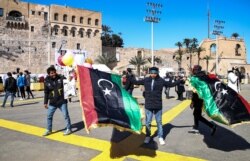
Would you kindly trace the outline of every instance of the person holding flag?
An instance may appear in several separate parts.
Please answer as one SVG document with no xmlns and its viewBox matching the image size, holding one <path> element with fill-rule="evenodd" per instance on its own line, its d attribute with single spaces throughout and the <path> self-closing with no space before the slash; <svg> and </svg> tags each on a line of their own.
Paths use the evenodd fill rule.
<svg viewBox="0 0 250 161">
<path fill-rule="evenodd" d="M 159 69 L 156 67 L 151 67 L 149 70 L 150 76 L 145 78 L 141 80 L 133 80 L 133 83 L 137 85 L 144 85 L 145 91 L 145 101 L 146 127 L 146 137 L 144 141 L 145 145 L 149 143 L 151 139 L 150 134 L 151 136 L 151 125 L 153 114 L 155 115 L 156 123 L 157 121 L 158 136 L 160 145 L 164 145 L 165 143 L 164 139 L 163 138 L 162 117 L 162 91 L 165 86 L 166 88 L 175 86 L 181 82 L 178 79 L 177 81 L 173 83 L 165 81 L 164 79 L 159 76 Z"/>
</svg>

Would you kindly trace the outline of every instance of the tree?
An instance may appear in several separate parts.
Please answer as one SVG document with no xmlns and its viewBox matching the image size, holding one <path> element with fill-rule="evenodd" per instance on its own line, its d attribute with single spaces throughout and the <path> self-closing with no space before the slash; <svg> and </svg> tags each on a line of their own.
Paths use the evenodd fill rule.
<svg viewBox="0 0 250 161">
<path fill-rule="evenodd" d="M 141 66 L 146 64 L 147 62 L 146 58 L 142 58 L 141 56 L 134 56 L 136 57 L 132 57 L 129 61 L 130 64 L 136 66 L 137 70 L 137 73 L 139 77 L 140 75 L 140 68 Z"/>
<path fill-rule="evenodd" d="M 182 43 L 180 42 L 179 42 L 175 43 L 175 45 L 176 47 L 177 45 L 178 49 L 175 53 L 173 57 L 173 58 L 178 64 L 178 69 L 181 69 L 182 67 L 182 60 L 183 52 L 181 46 L 182 48 Z"/>
<path fill-rule="evenodd" d="M 163 63 L 162 62 L 161 57 L 154 56 L 154 62 L 155 62 L 159 64 Z M 151 61 L 152 58 L 150 57 L 147 59 L 149 63 L 152 63 L 152 59 Z"/>
<path fill-rule="evenodd" d="M 191 49 L 190 45 L 191 47 L 192 40 L 188 38 L 185 38 L 183 41 L 183 45 L 185 45 L 186 49 L 186 53 L 188 54 L 189 52 L 190 56 L 189 58 L 188 56 L 189 59 L 190 57 L 190 63 L 190 64 L 191 66 Z M 190 66 L 190 69 L 192 67 Z"/>
<path fill-rule="evenodd" d="M 102 32 L 103 30 L 101 37 L 102 42 L 102 46 L 111 47 L 123 47 L 124 43 L 122 37 L 121 38 L 122 33 L 119 32 L 118 34 L 113 34 L 113 32 L 110 27 L 106 25 L 102 25 Z"/>
<path fill-rule="evenodd" d="M 239 35 L 238 33 L 233 33 L 231 36 L 236 39 L 240 36 Z"/>
<path fill-rule="evenodd" d="M 95 61 L 101 64 L 104 64 L 110 68 L 111 70 L 116 66 L 117 60 L 115 56 L 112 56 L 106 53 L 103 55 L 99 55 Z"/>
<path fill-rule="evenodd" d="M 208 74 L 208 69 L 209 61 L 210 59 L 211 61 L 212 57 L 207 55 L 204 57 L 203 56 L 203 60 L 207 61 L 206 62 L 206 71 Z"/>
<path fill-rule="evenodd" d="M 198 60 L 198 65 L 200 65 L 200 59 L 201 61 L 200 55 L 202 51 L 205 51 L 205 49 L 201 47 L 199 47 L 196 49 Z"/>
</svg>

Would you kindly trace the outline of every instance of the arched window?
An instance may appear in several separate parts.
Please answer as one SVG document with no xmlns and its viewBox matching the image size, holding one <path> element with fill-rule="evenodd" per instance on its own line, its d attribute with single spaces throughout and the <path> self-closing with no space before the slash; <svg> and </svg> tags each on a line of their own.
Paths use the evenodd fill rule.
<svg viewBox="0 0 250 161">
<path fill-rule="evenodd" d="M 137 57 L 142 57 L 142 51 L 137 51 Z"/>
<path fill-rule="evenodd" d="M 67 22 L 67 15 L 65 13 L 63 16 L 63 21 L 66 22 Z"/>
<path fill-rule="evenodd" d="M 64 26 L 62 30 L 62 32 L 64 36 L 68 36 L 68 27 L 66 26 Z"/>
<path fill-rule="evenodd" d="M 92 30 L 90 29 L 88 29 L 86 35 L 89 39 L 91 36 Z"/>
<path fill-rule="evenodd" d="M 91 18 L 88 18 L 87 24 L 90 25 L 91 25 Z"/>
<path fill-rule="evenodd" d="M 97 19 L 95 19 L 95 25 L 98 26 L 99 24 L 99 20 Z"/>
<path fill-rule="evenodd" d="M 83 17 L 80 17 L 80 23 L 83 24 Z"/>
<path fill-rule="evenodd" d="M 72 22 L 75 22 L 75 18 L 77 17 L 73 16 L 72 17 Z"/>
<path fill-rule="evenodd" d="M 210 49 L 210 54 L 211 56 L 216 54 L 216 50 L 217 50 L 216 44 L 212 43 L 214 44 L 211 44 Z"/>
<path fill-rule="evenodd" d="M 76 29 L 77 30 L 75 27 L 72 27 L 71 30 L 72 37 L 75 37 L 76 33 Z"/>
<path fill-rule="evenodd" d="M 79 34 L 82 39 L 84 36 L 84 29 L 82 28 L 79 29 Z"/>
<path fill-rule="evenodd" d="M 236 44 L 235 51 L 235 55 L 237 56 L 241 56 L 241 51 L 240 53 L 241 49 L 241 46 L 238 44 Z"/>
<path fill-rule="evenodd" d="M 56 25 L 53 27 L 54 35 L 58 35 L 58 34 L 60 27 L 61 26 Z"/>
<path fill-rule="evenodd" d="M 8 16 L 15 17 L 22 17 L 22 13 L 21 13 L 18 11 L 12 10 L 14 11 L 9 12 Z"/>
<path fill-rule="evenodd" d="M 54 20 L 57 21 L 58 21 L 58 13 L 55 13 L 54 16 Z"/>
<path fill-rule="evenodd" d="M 99 30 L 95 30 L 94 35 L 95 38 L 99 33 Z"/>
</svg>

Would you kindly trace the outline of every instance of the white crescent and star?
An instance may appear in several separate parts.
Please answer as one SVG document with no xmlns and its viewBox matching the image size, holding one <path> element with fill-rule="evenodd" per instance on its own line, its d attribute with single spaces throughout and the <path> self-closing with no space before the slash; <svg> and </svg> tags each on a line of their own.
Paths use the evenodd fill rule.
<svg viewBox="0 0 250 161">
<path fill-rule="evenodd" d="M 217 81 L 217 83 L 216 81 L 214 85 L 215 91 L 218 91 L 218 87 L 217 89 L 218 84 L 221 84 L 221 82 Z M 227 89 L 226 91 L 223 87 L 222 92 L 223 95 L 228 94 L 227 91 Z"/>
<path fill-rule="evenodd" d="M 110 84 L 111 84 L 111 89 L 114 87 L 114 84 L 110 81 L 106 79 L 99 79 L 97 83 L 99 87 L 102 87 L 101 84 L 102 81 L 107 82 Z M 105 86 L 105 90 L 101 90 L 103 91 L 105 96 L 108 95 L 112 96 L 111 95 L 111 91 L 113 90 L 110 90 L 106 87 Z"/>
</svg>

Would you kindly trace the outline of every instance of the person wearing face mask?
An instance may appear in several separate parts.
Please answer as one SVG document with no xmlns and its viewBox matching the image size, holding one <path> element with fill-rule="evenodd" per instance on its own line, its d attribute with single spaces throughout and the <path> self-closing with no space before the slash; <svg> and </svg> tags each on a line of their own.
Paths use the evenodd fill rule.
<svg viewBox="0 0 250 161">
<path fill-rule="evenodd" d="M 159 76 L 159 69 L 156 67 L 150 67 L 149 72 L 150 76 L 145 78 L 141 80 L 134 80 L 133 84 L 134 83 L 137 85 L 143 85 L 145 89 L 145 109 L 146 119 L 145 117 L 146 125 L 146 137 L 144 141 L 145 145 L 149 143 L 151 139 L 150 134 L 151 136 L 151 124 L 153 115 L 155 115 L 156 123 L 157 121 L 158 136 L 160 145 L 164 145 L 165 143 L 163 136 L 162 119 L 162 91 L 164 87 L 169 88 L 167 87 L 172 87 L 180 83 L 178 82 L 180 81 L 173 82 L 175 83 L 165 81 L 164 79 Z"/>
</svg>

